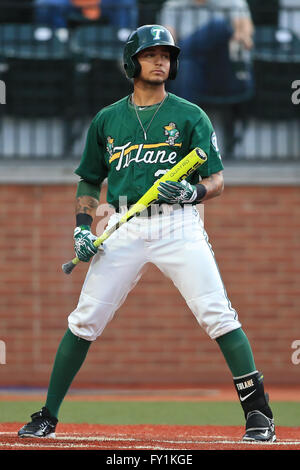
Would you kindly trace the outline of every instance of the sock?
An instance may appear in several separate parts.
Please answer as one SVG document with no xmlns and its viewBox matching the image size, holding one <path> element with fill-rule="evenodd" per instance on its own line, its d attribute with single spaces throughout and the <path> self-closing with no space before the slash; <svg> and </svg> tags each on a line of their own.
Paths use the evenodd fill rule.
<svg viewBox="0 0 300 470">
<path fill-rule="evenodd" d="M 68 329 L 62 339 L 57 351 L 51 376 L 48 391 L 47 398 L 45 406 L 49 411 L 51 415 L 57 418 L 60 406 L 74 378 L 84 361 L 91 343 L 91 342 L 80 338 L 76 336 Z"/>
<path fill-rule="evenodd" d="M 271 409 L 268 404 L 269 399 L 268 395 L 264 393 L 263 374 L 257 371 L 240 377 L 234 377 L 234 384 L 242 407 L 246 418 L 249 412 L 256 410 L 260 411 L 269 418 L 273 418 L 273 415 Z"/>
<path fill-rule="evenodd" d="M 256 371 L 256 368 L 252 351 L 250 344 L 247 337 L 242 328 L 238 328 L 216 339 L 217 342 L 232 373 L 233 377 L 237 377 L 245 375 L 250 373 Z"/>
<path fill-rule="evenodd" d="M 270 418 L 274 417 L 268 403 L 268 395 L 264 393 L 263 376 L 256 368 L 251 347 L 247 337 L 242 329 L 238 328 L 216 339 L 224 356 L 233 376 L 234 383 L 245 417 L 251 411 L 256 410 L 260 411 Z"/>
</svg>

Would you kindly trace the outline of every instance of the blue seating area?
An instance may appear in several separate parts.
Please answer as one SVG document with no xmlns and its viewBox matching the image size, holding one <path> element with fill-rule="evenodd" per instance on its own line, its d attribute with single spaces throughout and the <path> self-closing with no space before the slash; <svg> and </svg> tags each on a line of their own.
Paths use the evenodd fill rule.
<svg viewBox="0 0 300 470">
<path fill-rule="evenodd" d="M 82 108 L 88 114 L 94 114 L 96 110 L 128 92 L 130 83 L 119 72 L 118 67 L 124 42 L 118 39 L 115 28 L 107 26 L 79 27 L 73 33 L 66 30 L 54 30 L 48 27 L 25 24 L 0 24 L 0 79 L 6 83 L 7 89 L 7 97 L 6 114 L 24 116 L 54 116 L 69 115 L 80 112 Z M 75 109 L 76 102 L 79 106 Z"/>
<path fill-rule="evenodd" d="M 57 28 L 33 22 L 29 7 L 18 16 L 13 16 L 12 11 L 1 9 L 4 3 L 0 3 L 0 12 L 5 11 L 6 15 L 0 17 L 0 81 L 5 84 L 6 94 L 6 104 L 0 106 L 0 116 L 4 118 L 0 123 L 0 159 L 5 152 L 2 148 L 6 147 L 3 130 L 8 121 L 9 131 L 8 135 L 12 135 L 18 124 L 17 119 L 56 119 L 62 122 L 66 143 L 81 139 L 84 132 L 84 126 L 80 121 L 87 120 L 94 116 L 101 108 L 131 93 L 132 85 L 124 74 L 122 61 L 123 47 L 131 30 L 102 22 L 91 24 L 84 23 L 67 28 Z M 292 82 L 300 78 L 300 32 L 295 32 L 295 25 L 289 20 L 285 27 L 279 25 L 277 9 L 274 13 L 256 18 L 257 24 L 255 29 L 254 44 L 250 57 L 254 74 L 254 93 L 230 96 L 200 96 L 196 103 L 204 108 L 212 116 L 220 114 L 222 118 L 221 141 L 223 131 L 225 153 L 229 159 L 241 154 L 239 147 L 248 131 L 250 142 L 256 140 L 253 122 L 260 131 L 264 127 L 270 135 L 277 135 L 276 126 L 280 125 L 286 141 L 294 142 L 295 148 L 291 155 L 291 159 L 300 159 L 298 139 L 300 132 L 300 106 L 292 102 Z M 66 158 L 67 143 L 60 157 Z M 144 18 L 149 9 L 149 4 L 140 17 Z M 286 125 L 290 122 L 289 129 L 283 130 L 282 122 Z M 248 0 L 252 5 L 261 3 L 254 0 Z M 287 135 L 295 128 L 295 135 Z M 18 149 L 11 154 L 18 156 Z M 246 143 L 245 148 L 248 153 L 249 147 Z M 242 59 L 238 66 L 243 67 Z"/>
</svg>

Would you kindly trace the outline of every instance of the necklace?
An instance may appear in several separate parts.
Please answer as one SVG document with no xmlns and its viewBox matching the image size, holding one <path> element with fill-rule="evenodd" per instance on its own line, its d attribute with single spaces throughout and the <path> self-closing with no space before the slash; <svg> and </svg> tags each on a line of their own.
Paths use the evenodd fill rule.
<svg viewBox="0 0 300 470">
<path fill-rule="evenodd" d="M 140 117 L 138 113 L 137 107 L 133 99 L 133 93 L 131 96 L 131 100 L 133 104 L 137 118 L 142 129 L 144 134 L 144 140 L 147 140 L 147 132 L 150 127 L 151 124 L 154 119 L 154 118 L 162 106 L 168 95 L 167 93 L 164 98 L 160 103 L 153 115 L 149 123 L 145 129 L 141 121 Z"/>
</svg>

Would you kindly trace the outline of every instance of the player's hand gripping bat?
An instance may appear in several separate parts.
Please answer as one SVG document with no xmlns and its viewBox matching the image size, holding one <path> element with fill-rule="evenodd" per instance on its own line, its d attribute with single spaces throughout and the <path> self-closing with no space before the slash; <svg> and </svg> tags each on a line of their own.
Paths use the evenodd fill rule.
<svg viewBox="0 0 300 470">
<path fill-rule="evenodd" d="M 134 216 L 140 213 L 148 207 L 158 199 L 158 192 L 157 188 L 161 181 L 180 181 L 184 179 L 192 173 L 201 165 L 207 161 L 207 154 L 200 148 L 196 148 L 192 151 L 154 183 L 151 187 L 121 218 L 117 223 L 110 228 L 104 231 L 100 237 L 96 239 L 94 243 L 95 247 L 98 247 L 106 240 L 122 225 L 130 220 Z M 63 273 L 70 274 L 74 268 L 80 261 L 77 257 L 62 265 Z"/>
</svg>

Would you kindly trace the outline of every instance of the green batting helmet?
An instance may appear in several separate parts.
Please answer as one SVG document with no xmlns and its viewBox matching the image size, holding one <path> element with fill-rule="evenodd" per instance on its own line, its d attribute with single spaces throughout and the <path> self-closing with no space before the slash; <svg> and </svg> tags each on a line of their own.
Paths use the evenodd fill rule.
<svg viewBox="0 0 300 470">
<path fill-rule="evenodd" d="M 181 49 L 177 46 L 176 46 L 173 38 L 170 32 L 164 27 L 160 25 L 145 25 L 138 28 L 131 33 L 125 45 L 123 57 L 124 64 L 124 68 L 128 78 L 133 78 L 139 75 L 141 68 L 136 56 L 139 52 L 147 48 L 155 46 L 168 46 L 170 53 L 170 68 L 169 79 L 173 79 L 176 77 L 178 65 L 178 56 Z"/>
</svg>

